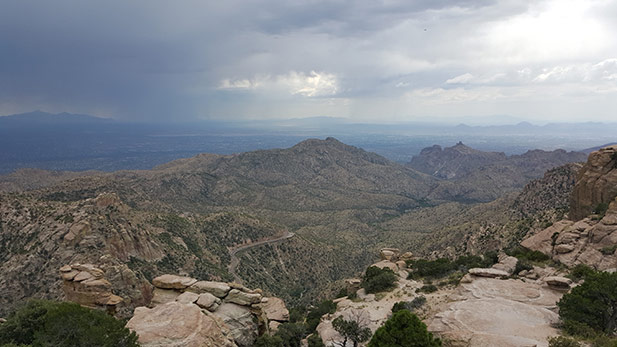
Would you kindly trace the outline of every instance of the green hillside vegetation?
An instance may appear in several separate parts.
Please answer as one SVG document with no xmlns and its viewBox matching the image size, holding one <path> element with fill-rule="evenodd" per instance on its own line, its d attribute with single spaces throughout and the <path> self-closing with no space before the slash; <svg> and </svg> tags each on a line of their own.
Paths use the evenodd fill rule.
<svg viewBox="0 0 617 347">
<path fill-rule="evenodd" d="M 80 347 L 138 347 L 136 334 L 123 326 L 124 322 L 118 320 L 101 311 L 88 309 L 74 303 L 46 301 L 42 300 L 33 300 L 9 315 L 7 321 L 0 325 L 0 345 L 39 346 Z"/>
</svg>

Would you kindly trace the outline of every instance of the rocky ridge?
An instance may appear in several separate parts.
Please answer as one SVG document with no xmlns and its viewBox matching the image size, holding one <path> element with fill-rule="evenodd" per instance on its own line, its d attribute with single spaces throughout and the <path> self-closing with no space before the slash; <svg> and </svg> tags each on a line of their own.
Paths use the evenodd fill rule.
<svg viewBox="0 0 617 347">
<path fill-rule="evenodd" d="M 533 250 L 541 251 L 569 267 L 579 264 L 584 264 L 603 271 L 617 269 L 617 257 L 615 253 L 617 246 L 617 147 L 606 147 L 590 154 L 588 161 L 583 167 L 578 175 L 576 184 L 572 192 L 569 218 L 558 221 L 549 227 L 530 236 L 521 242 L 523 246 Z M 602 203 L 604 208 L 598 208 Z"/>
<path fill-rule="evenodd" d="M 126 325 L 139 335 L 139 341 L 142 346 L 237 346 L 252 346 L 257 336 L 275 330 L 277 325 L 289 320 L 289 313 L 282 300 L 275 297 L 264 297 L 260 289 L 251 290 L 239 284 L 210 281 L 200 281 L 190 277 L 166 274 L 153 279 L 154 291 L 152 301 L 148 307 L 137 307 L 133 316 Z"/>
<path fill-rule="evenodd" d="M 442 179 L 429 195 L 428 199 L 439 199 L 466 202 L 487 202 L 492 201 L 510 192 L 520 189 L 532 179 L 540 178 L 546 171 L 565 164 L 584 161 L 586 157 L 585 153 L 573 152 L 567 152 L 560 149 L 552 151 L 532 150 L 520 155 L 507 156 L 502 153 L 477 151 L 459 142 L 457 145 L 443 149 L 439 146 L 427 147 L 407 165 L 410 167 Z"/>
<path fill-rule="evenodd" d="M 586 217 L 594 212 L 597 208 L 602 208 L 602 204 L 607 205 L 617 196 L 617 146 L 610 146 L 601 149 L 590 154 L 587 162 L 578 174 L 576 185 L 571 196 L 569 218 L 576 221 Z"/>
</svg>

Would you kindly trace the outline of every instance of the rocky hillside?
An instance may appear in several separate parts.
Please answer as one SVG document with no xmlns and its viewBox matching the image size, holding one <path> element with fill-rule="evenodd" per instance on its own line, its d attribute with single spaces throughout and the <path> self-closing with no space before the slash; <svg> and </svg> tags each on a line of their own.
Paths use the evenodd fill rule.
<svg viewBox="0 0 617 347">
<path fill-rule="evenodd" d="M 43 198 L 52 200 L 67 201 L 92 197 L 103 191 L 115 192 L 124 201 L 138 208 L 198 212 L 209 212 L 217 208 L 240 206 L 253 209 L 265 209 L 278 211 L 335 210 L 364 208 L 381 205 L 396 209 L 417 207 L 429 193 L 434 181 L 431 177 L 392 162 L 380 156 L 342 143 L 332 138 L 324 140 L 307 140 L 287 149 L 250 152 L 227 156 L 207 154 L 171 162 L 149 171 L 120 172 L 70 180 L 48 189 Z"/>
<path fill-rule="evenodd" d="M 518 240 L 535 228 L 554 221 L 543 217 L 522 217 L 511 212 L 515 195 L 504 196 L 499 189 L 500 199 L 486 204 L 470 204 L 447 200 L 449 196 L 438 193 L 442 184 L 456 182 L 438 179 L 329 138 L 325 140 L 307 140 L 291 148 L 223 156 L 205 154 L 172 162 L 149 171 L 124 171 L 112 173 L 93 173 L 86 176 L 58 175 L 43 181 L 39 189 L 0 194 L 0 315 L 28 297 L 60 298 L 62 294 L 56 269 L 66 264 L 108 264 L 103 270 L 111 284 L 133 298 L 118 306 L 118 312 L 125 315 L 146 298 L 142 284 L 163 273 L 179 273 L 203 279 L 228 281 L 236 277 L 248 286 L 259 287 L 292 303 L 309 302 L 321 296 L 331 283 L 362 271 L 372 260 L 372 254 L 383 247 L 395 243 L 426 255 L 437 252 L 446 255 L 495 249 Z M 21 177 L 12 187 L 30 188 Z M 36 172 L 36 177 L 49 177 Z"/>
<path fill-rule="evenodd" d="M 167 213 L 154 213 L 136 210 L 126 205 L 115 194 L 107 193 L 94 198 L 68 203 L 40 201 L 26 195 L 12 196 L 0 196 L 0 270 L 3 275 L 0 279 L 0 314 L 10 311 L 13 306 L 30 297 L 61 298 L 61 279 L 56 270 L 65 264 L 82 263 L 99 263 L 118 294 L 128 299 L 117 308 L 121 316 L 129 315 L 134 307 L 148 300 L 147 281 L 162 273 L 181 272 L 205 279 L 231 280 L 233 276 L 226 270 L 231 258 L 228 248 L 277 236 L 285 232 L 281 227 L 239 213 L 219 213 L 206 216 L 183 216 Z"/>
<path fill-rule="evenodd" d="M 443 148 L 439 145 L 435 145 L 431 147 L 424 148 L 419 155 L 413 157 L 411 161 L 408 165 L 418 171 L 443 179 L 459 179 L 469 175 L 478 168 L 484 166 L 497 162 L 503 161 L 507 159 L 506 155 L 501 152 L 487 152 L 476 150 L 459 142 L 455 146 Z"/>
<path fill-rule="evenodd" d="M 585 161 L 587 155 L 577 152 L 567 152 L 563 150 L 547 151 L 537 150 L 529 151 L 521 155 L 506 156 L 502 153 L 477 151 L 460 143 L 455 146 L 443 149 L 434 146 L 424 149 L 419 156 L 413 158 L 408 165 L 415 169 L 435 176 L 444 180 L 431 192 L 428 199 L 443 199 L 451 201 L 470 202 L 486 202 L 494 200 L 506 194 L 522 188 L 530 180 L 542 177 L 547 170 L 569 163 Z"/>
<path fill-rule="evenodd" d="M 524 216 L 531 216 L 550 209 L 555 209 L 563 211 L 567 211 L 569 207 L 570 197 L 576 181 L 576 177 L 583 165 L 580 163 L 571 163 L 547 171 L 541 179 L 534 180 L 527 184 L 514 202 L 513 207 L 517 210 Z"/>
<path fill-rule="evenodd" d="M 569 266 L 584 264 L 600 270 L 617 269 L 617 257 L 615 253 L 617 246 L 617 190 L 615 189 L 617 176 L 616 157 L 617 147 L 606 147 L 590 154 L 588 161 L 579 172 L 576 184 L 572 192 L 570 210 L 568 217 L 533 235 L 523 241 L 522 245 L 531 249 L 540 251 L 551 256 L 555 260 Z"/>
</svg>

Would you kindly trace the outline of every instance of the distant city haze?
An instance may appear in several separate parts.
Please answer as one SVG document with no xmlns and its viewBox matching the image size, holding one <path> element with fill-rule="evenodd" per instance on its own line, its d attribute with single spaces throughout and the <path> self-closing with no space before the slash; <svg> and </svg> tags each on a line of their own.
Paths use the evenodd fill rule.
<svg viewBox="0 0 617 347">
<path fill-rule="evenodd" d="M 617 1 L 591 0 L 497 1 L 493 0 L 389 1 L 212 1 L 115 0 L 96 2 L 71 0 L 39 1 L 5 0 L 0 7 L 0 116 L 41 110 L 53 113 L 65 112 L 141 122 L 188 122 L 198 120 L 250 121 L 318 117 L 335 117 L 358 123 L 377 124 L 403 122 L 491 125 L 515 124 L 524 120 L 539 125 L 554 122 L 610 122 L 616 120 L 617 92 Z"/>
</svg>

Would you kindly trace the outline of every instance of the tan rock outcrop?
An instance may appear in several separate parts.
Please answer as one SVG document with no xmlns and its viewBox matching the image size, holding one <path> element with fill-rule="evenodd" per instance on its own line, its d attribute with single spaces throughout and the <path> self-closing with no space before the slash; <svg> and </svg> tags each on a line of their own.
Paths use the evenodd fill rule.
<svg viewBox="0 0 617 347">
<path fill-rule="evenodd" d="M 576 221 L 586 217 L 591 214 L 596 207 L 602 203 L 607 204 L 614 200 L 617 195 L 617 146 L 610 146 L 601 149 L 590 154 L 587 162 L 579 172 L 573 192 L 571 196 L 570 205 L 569 218 Z"/>
<path fill-rule="evenodd" d="M 508 256 L 504 253 L 499 255 L 499 261 L 498 263 L 493 265 L 492 268 L 495 269 L 504 271 L 510 275 L 513 274 L 515 269 L 518 262 L 517 258 L 512 256 Z"/>
<path fill-rule="evenodd" d="M 185 292 L 181 294 L 174 300 L 176 301 L 185 304 L 190 304 L 195 303 L 197 302 L 199 298 L 199 294 L 194 293 L 190 292 Z"/>
<path fill-rule="evenodd" d="M 400 253 L 400 250 L 395 248 L 384 248 L 380 250 L 380 256 L 381 260 L 395 261 L 398 260 L 398 257 Z"/>
<path fill-rule="evenodd" d="M 197 281 L 186 290 L 200 294 L 203 293 L 210 293 L 214 295 L 219 298 L 223 298 L 230 292 L 231 288 L 228 284 L 220 282 L 206 281 Z"/>
<path fill-rule="evenodd" d="M 480 277 L 499 278 L 504 278 L 509 276 L 509 273 L 503 270 L 496 269 L 492 268 L 471 268 L 473 269 L 469 269 L 469 274 Z"/>
<path fill-rule="evenodd" d="M 398 265 L 388 260 L 383 260 L 381 261 L 373 264 L 370 266 L 374 266 L 380 268 L 380 269 L 387 268 L 393 271 L 393 272 L 398 273 L 399 269 Z"/>
<path fill-rule="evenodd" d="M 212 312 L 216 310 L 221 303 L 221 300 L 212 294 L 210 293 L 202 293 L 204 294 L 199 294 L 198 298 L 196 302 L 197 305 L 208 310 Z"/>
<path fill-rule="evenodd" d="M 187 346 L 231 347 L 236 345 L 227 326 L 217 316 L 204 314 L 197 305 L 175 302 L 170 302 L 151 309 L 140 307 L 136 308 L 134 315 L 127 323 L 127 327 L 138 334 L 140 346 L 153 347 L 174 346 L 176 347 Z"/>
<path fill-rule="evenodd" d="M 164 274 L 153 279 L 152 283 L 155 287 L 159 288 L 168 289 L 185 289 L 189 287 L 197 282 L 197 280 L 193 278 L 182 276 L 168 274 Z"/>
<path fill-rule="evenodd" d="M 258 328 L 253 315 L 248 307 L 231 303 L 222 303 L 213 314 L 221 319 L 229 329 L 232 337 L 237 345 L 243 347 L 251 347 L 258 335 Z"/>
<path fill-rule="evenodd" d="M 600 270 L 607 270 L 617 267 L 617 256 L 614 251 L 617 246 L 617 225 L 613 224 L 613 219 L 617 218 L 617 200 L 611 203 L 602 219 L 585 218 L 575 223 L 566 219 L 556 223 L 552 226 L 537 233 L 524 240 L 521 245 L 530 249 L 540 251 L 550 256 L 555 260 L 571 267 L 581 263 Z"/>
<path fill-rule="evenodd" d="M 104 309 L 112 313 L 116 312 L 116 306 L 122 303 L 124 299 L 112 293 L 112 286 L 110 282 L 103 277 L 104 271 L 91 264 L 76 264 L 74 265 L 66 265 L 60 268 L 60 275 L 63 280 L 62 287 L 66 300 L 75 302 L 81 305 L 93 308 Z"/>
<path fill-rule="evenodd" d="M 507 280 L 502 280 L 487 278 L 476 278 L 470 283 L 462 283 L 449 298 L 448 302 L 441 312 L 437 313 L 428 326 L 429 331 L 434 332 L 454 343 L 458 342 L 466 346 L 489 346 L 512 347 L 529 346 L 548 347 L 547 337 L 558 335 L 558 331 L 553 327 L 559 320 L 558 314 L 554 312 L 554 308 L 562 293 L 548 289 L 540 284 L 511 279 Z"/>
<path fill-rule="evenodd" d="M 249 293 L 241 291 L 237 289 L 231 289 L 227 296 L 225 298 L 226 302 L 234 303 L 239 305 L 248 306 L 262 302 L 261 301 L 262 295 L 257 293 Z"/>
<path fill-rule="evenodd" d="M 151 305 L 154 306 L 176 301 L 176 299 L 181 293 L 178 291 L 172 289 L 168 289 L 154 288 L 153 295 L 151 302 Z"/>
<path fill-rule="evenodd" d="M 545 278 L 544 279 L 544 280 L 549 286 L 556 287 L 560 289 L 564 289 L 566 290 L 570 289 L 571 283 L 572 285 L 572 280 L 569 279 L 561 276 L 549 276 Z"/>
<path fill-rule="evenodd" d="M 284 301 L 282 299 L 275 297 L 268 297 L 266 301 L 259 304 L 263 310 L 266 316 L 269 321 L 274 321 L 285 322 L 289 320 L 289 312 L 285 305 Z"/>
</svg>

